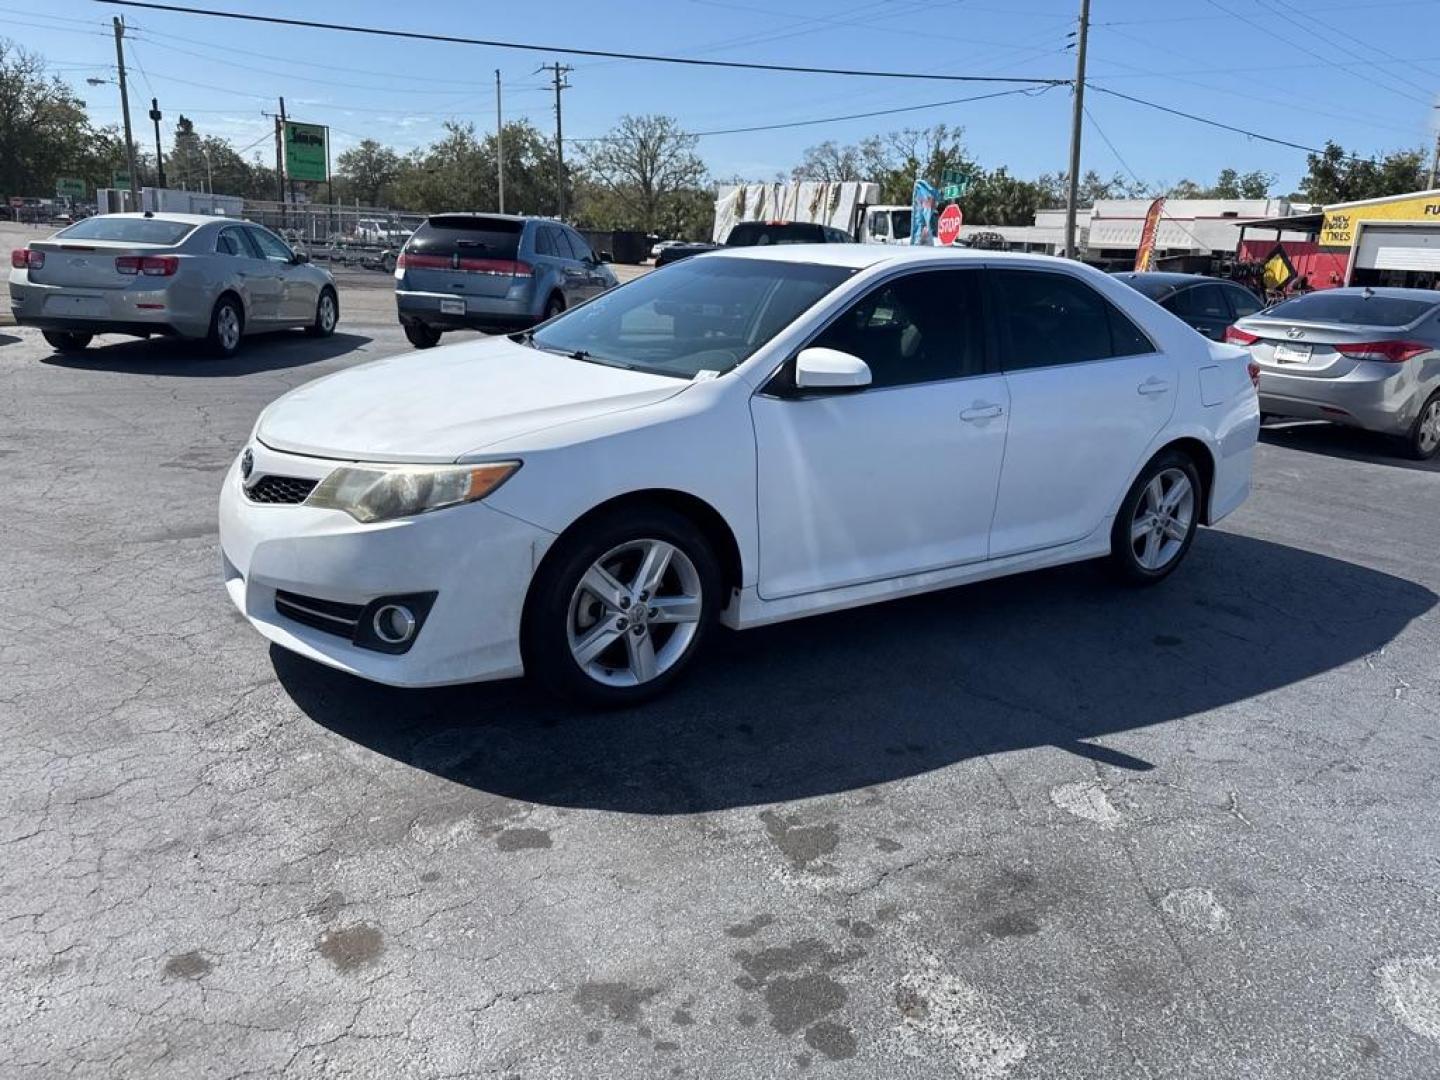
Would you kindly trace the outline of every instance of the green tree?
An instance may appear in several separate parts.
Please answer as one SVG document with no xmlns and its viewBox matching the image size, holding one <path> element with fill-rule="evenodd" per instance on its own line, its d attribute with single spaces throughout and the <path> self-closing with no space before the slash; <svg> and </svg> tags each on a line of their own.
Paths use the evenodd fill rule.
<svg viewBox="0 0 1440 1080">
<path fill-rule="evenodd" d="M 604 192 L 619 225 L 649 233 L 674 224 L 680 195 L 703 186 L 708 169 L 695 151 L 698 139 L 684 132 L 673 118 L 655 114 L 639 116 L 625 115 L 604 138 L 588 144 L 583 155 L 585 181 Z"/>
<path fill-rule="evenodd" d="M 367 205 L 380 205 L 388 195 L 390 187 L 402 172 L 402 159 L 394 150 L 373 139 L 364 139 L 356 146 L 340 154 L 336 162 L 336 175 L 347 182 L 347 195 Z"/>
<path fill-rule="evenodd" d="M 0 195 L 54 195 L 56 177 L 81 173 L 93 182 L 96 177 L 87 173 L 95 162 L 90 148 L 96 135 L 88 120 L 84 102 L 63 81 L 49 74 L 43 57 L 26 51 L 9 39 L 0 38 Z"/>
<path fill-rule="evenodd" d="M 989 172 L 981 171 L 963 197 L 958 201 L 964 212 L 966 221 L 975 224 L 1002 225 L 1028 225 L 1033 223 L 1035 212 L 1047 202 L 1047 193 L 1039 184 L 1010 176 L 1004 166 Z"/>
<path fill-rule="evenodd" d="M 1307 156 L 1307 174 L 1301 181 L 1298 197 L 1315 203 L 1328 204 L 1388 196 L 1419 190 L 1425 186 L 1425 154 L 1422 150 L 1394 151 L 1379 159 L 1361 159 L 1328 140 L 1323 152 Z"/>
</svg>

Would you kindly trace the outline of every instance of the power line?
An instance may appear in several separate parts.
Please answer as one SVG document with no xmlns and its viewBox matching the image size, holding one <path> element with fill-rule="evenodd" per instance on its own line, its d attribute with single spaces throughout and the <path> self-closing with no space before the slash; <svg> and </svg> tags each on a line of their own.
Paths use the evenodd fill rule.
<svg viewBox="0 0 1440 1080">
<path fill-rule="evenodd" d="M 308 20 L 218 10 L 137 0 L 95 0 L 107 5 L 228 19 L 247 22 L 336 31 L 374 36 L 528 51 L 715 68 L 876 78 L 954 82 L 1022 83 L 1032 85 L 1066 85 L 1070 80 L 1046 78 L 974 75 L 934 74 L 921 72 L 839 68 L 706 59 L 655 54 L 633 53 L 475 38 Z"/>
<path fill-rule="evenodd" d="M 1319 155 L 1325 152 L 1318 148 L 1266 135 L 1253 131 L 1173 108 L 1104 87 L 1091 82 L 1086 82 L 1089 89 L 1206 125 L 1244 135 L 1250 138 Z"/>
</svg>

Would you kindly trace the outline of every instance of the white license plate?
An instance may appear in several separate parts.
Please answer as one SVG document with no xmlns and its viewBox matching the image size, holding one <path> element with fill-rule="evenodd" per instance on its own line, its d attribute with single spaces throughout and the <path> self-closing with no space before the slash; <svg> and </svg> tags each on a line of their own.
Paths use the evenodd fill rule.
<svg viewBox="0 0 1440 1080">
<path fill-rule="evenodd" d="M 82 296 L 53 295 L 46 298 L 43 310 L 44 314 L 73 317 L 102 318 L 108 314 L 108 306 L 102 297 Z"/>
<path fill-rule="evenodd" d="M 462 299 L 442 299 L 440 302 L 440 310 L 442 314 L 453 315 L 464 315 L 466 312 L 466 302 Z"/>
<path fill-rule="evenodd" d="M 1307 345 L 1299 346 L 1282 343 L 1277 343 L 1274 353 L 1274 358 L 1277 364 L 1308 364 L 1311 357 L 1311 347 Z"/>
</svg>

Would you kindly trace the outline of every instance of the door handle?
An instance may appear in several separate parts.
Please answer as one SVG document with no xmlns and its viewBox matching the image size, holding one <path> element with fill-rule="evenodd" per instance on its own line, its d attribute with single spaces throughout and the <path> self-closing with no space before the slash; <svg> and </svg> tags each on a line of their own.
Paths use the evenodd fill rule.
<svg viewBox="0 0 1440 1080">
<path fill-rule="evenodd" d="M 1143 395 L 1151 395 L 1163 393 L 1168 391 L 1170 387 L 1168 382 L 1159 378 L 1151 377 L 1137 387 L 1137 392 Z"/>
<path fill-rule="evenodd" d="M 1004 412 L 1002 405 L 993 404 L 978 404 L 974 407 L 963 410 L 960 414 L 960 418 L 965 421 L 971 422 L 998 417 Z"/>
</svg>

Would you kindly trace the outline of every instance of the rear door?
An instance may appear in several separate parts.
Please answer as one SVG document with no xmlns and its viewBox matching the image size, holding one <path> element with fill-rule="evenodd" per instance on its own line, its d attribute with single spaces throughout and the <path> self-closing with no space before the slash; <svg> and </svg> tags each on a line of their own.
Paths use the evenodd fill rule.
<svg viewBox="0 0 1440 1080">
<path fill-rule="evenodd" d="M 257 321 L 271 321 L 278 318 L 279 294 L 273 287 L 270 268 L 246 235 L 246 229 L 238 225 L 225 227 L 217 233 L 214 247 L 219 279 L 222 285 L 232 280 L 240 291 L 248 318 Z"/>
<path fill-rule="evenodd" d="M 992 559 L 1081 540 L 1101 526 L 1154 438 L 1173 413 L 1177 398 L 1177 363 L 1156 348 L 1120 309 L 1078 276 L 1056 271 L 1011 269 L 990 270 L 991 303 L 1010 402 L 1010 421 L 989 552 Z"/>
<path fill-rule="evenodd" d="M 444 214 L 429 217 L 407 241 L 397 264 L 397 290 L 496 298 L 505 297 L 518 275 L 528 277 L 531 269 L 519 261 L 520 245 L 525 220 L 482 215 Z"/>
<path fill-rule="evenodd" d="M 580 268 L 583 276 L 583 283 L 581 290 L 585 299 L 592 298 L 605 290 L 609 284 L 608 277 L 602 269 L 602 264 L 583 237 L 569 227 L 560 227 L 561 237 L 568 245 L 573 257 Z"/>
<path fill-rule="evenodd" d="M 548 224 L 538 224 L 536 228 L 534 240 L 534 259 L 538 278 L 559 288 L 564 298 L 566 308 L 583 302 L 587 297 L 586 271 L 574 256 L 559 227 Z"/>
</svg>

